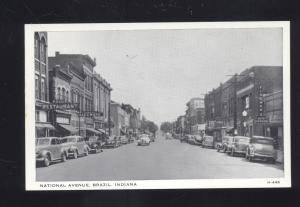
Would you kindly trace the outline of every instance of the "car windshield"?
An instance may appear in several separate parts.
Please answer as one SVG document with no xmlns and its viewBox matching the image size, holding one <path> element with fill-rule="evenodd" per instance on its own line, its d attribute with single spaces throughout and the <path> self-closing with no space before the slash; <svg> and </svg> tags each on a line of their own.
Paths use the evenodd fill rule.
<svg viewBox="0 0 300 207">
<path fill-rule="evenodd" d="M 213 137 L 205 137 L 205 140 L 208 141 L 213 141 Z"/>
<path fill-rule="evenodd" d="M 67 138 L 67 142 L 77 142 L 77 139 L 75 138 Z"/>
<path fill-rule="evenodd" d="M 50 139 L 39 139 L 38 138 L 37 143 L 38 146 L 49 145 L 50 143 Z"/>
<path fill-rule="evenodd" d="M 260 144 L 273 145 L 273 140 L 265 139 L 254 139 L 250 142 Z"/>
<path fill-rule="evenodd" d="M 241 143 L 248 143 L 249 141 L 249 139 L 247 138 L 235 138 L 235 141 Z"/>
<path fill-rule="evenodd" d="M 97 137 L 91 137 L 90 136 L 89 141 L 97 141 Z"/>
</svg>

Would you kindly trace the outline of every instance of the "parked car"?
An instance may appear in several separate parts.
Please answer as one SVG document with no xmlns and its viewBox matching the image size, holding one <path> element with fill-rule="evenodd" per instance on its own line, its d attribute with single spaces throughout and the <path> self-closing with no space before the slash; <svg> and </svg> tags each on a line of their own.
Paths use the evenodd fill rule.
<svg viewBox="0 0 300 207">
<path fill-rule="evenodd" d="M 69 136 L 63 137 L 67 139 L 68 147 L 68 158 L 72 157 L 75 159 L 77 159 L 77 157 L 82 155 L 87 156 L 89 153 L 89 147 L 82 136 L 72 135 L 74 136 Z"/>
<path fill-rule="evenodd" d="M 189 136 L 187 134 L 183 134 L 180 138 L 180 142 L 188 142 L 188 140 Z"/>
<path fill-rule="evenodd" d="M 249 144 L 250 140 L 250 138 L 249 137 L 241 136 L 235 136 L 234 138 L 233 136 L 233 140 L 231 144 L 232 145 L 228 145 L 228 149 L 227 152 L 229 152 L 231 156 L 235 156 L 236 154 L 240 154 L 244 155 L 246 154 L 246 150 Z"/>
<path fill-rule="evenodd" d="M 155 135 L 154 134 L 150 134 L 150 136 L 149 137 L 151 142 L 155 142 Z"/>
<path fill-rule="evenodd" d="M 150 145 L 151 140 L 150 139 L 148 135 L 146 134 L 144 134 L 140 136 L 138 141 L 137 144 L 138 146 L 149 145 Z"/>
<path fill-rule="evenodd" d="M 120 143 L 117 137 L 110 137 L 107 139 L 106 140 L 103 146 L 105 148 L 115 148 L 120 146 Z"/>
<path fill-rule="evenodd" d="M 54 161 L 59 160 L 64 163 L 67 159 L 68 154 L 66 146 L 62 144 L 66 141 L 64 139 L 56 137 L 45 137 L 43 138 L 37 138 L 36 141 L 36 161 L 38 164 L 42 162 L 43 166 L 47 167 Z"/>
<path fill-rule="evenodd" d="M 229 148 L 230 145 L 231 147 L 233 140 L 233 136 L 225 136 L 224 138 L 223 136 L 222 142 L 217 144 L 217 151 L 220 152 L 227 152 Z"/>
<path fill-rule="evenodd" d="M 202 147 L 209 148 L 214 148 L 214 140 L 213 136 L 209 136 L 205 135 L 203 138 L 202 145 Z"/>
<path fill-rule="evenodd" d="M 270 137 L 257 136 L 253 136 L 250 140 L 250 142 L 246 150 L 246 160 L 247 158 L 250 162 L 251 161 L 255 159 L 259 159 L 272 162 L 273 164 L 276 160 L 276 152 L 274 148 L 274 139 Z"/>
<path fill-rule="evenodd" d="M 129 143 L 128 140 L 128 138 L 127 137 L 123 135 L 124 136 L 120 136 L 119 139 L 120 140 L 120 144 L 124 145 Z"/>
<path fill-rule="evenodd" d="M 187 135 L 188 137 L 187 142 L 190 144 L 195 144 L 194 140 L 194 136 L 192 135 Z"/>
<path fill-rule="evenodd" d="M 196 134 L 198 135 L 194 135 L 194 144 L 198 145 L 202 145 L 203 138 L 201 137 L 203 136 Z"/>
<path fill-rule="evenodd" d="M 89 148 L 89 152 L 92 153 L 96 153 L 104 151 L 102 150 L 104 143 L 101 139 L 100 137 L 96 136 L 90 136 L 92 137 L 88 137 L 86 143 L 88 144 Z"/>
<path fill-rule="evenodd" d="M 134 138 L 131 134 L 128 138 L 128 142 L 130 143 L 134 142 Z"/>
</svg>

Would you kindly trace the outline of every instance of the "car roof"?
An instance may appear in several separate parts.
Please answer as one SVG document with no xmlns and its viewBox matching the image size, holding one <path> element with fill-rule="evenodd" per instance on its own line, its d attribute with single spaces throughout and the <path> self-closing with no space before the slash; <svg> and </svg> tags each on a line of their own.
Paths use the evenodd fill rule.
<svg viewBox="0 0 300 207">
<path fill-rule="evenodd" d="M 84 138 L 81 136 L 76 135 L 72 135 L 70 136 L 66 136 L 63 138 Z"/>
<path fill-rule="evenodd" d="M 58 139 L 61 137 L 40 137 L 36 139 L 55 139 L 53 138 Z"/>
<path fill-rule="evenodd" d="M 269 140 L 273 140 L 275 139 L 271 137 L 259 136 L 253 136 L 252 139 L 262 139 Z"/>
<path fill-rule="evenodd" d="M 238 138 L 241 139 L 239 138 L 244 139 L 250 139 L 250 137 L 242 136 L 236 136 L 233 138 Z"/>
</svg>

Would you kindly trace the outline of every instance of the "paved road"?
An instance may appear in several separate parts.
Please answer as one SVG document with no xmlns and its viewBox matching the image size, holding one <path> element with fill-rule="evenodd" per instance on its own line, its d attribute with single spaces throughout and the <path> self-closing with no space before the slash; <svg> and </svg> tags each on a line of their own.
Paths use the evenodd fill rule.
<svg viewBox="0 0 300 207">
<path fill-rule="evenodd" d="M 283 172 L 278 165 L 263 163 L 249 162 L 241 157 L 232 157 L 212 149 L 204 149 L 198 146 L 190 145 L 186 143 L 181 143 L 177 140 L 166 140 L 162 137 L 158 137 L 155 142 L 148 146 L 138 146 L 134 143 L 130 144 L 114 149 L 107 149 L 98 154 L 90 154 L 89 156 L 71 160 L 64 163 L 56 163 L 46 168 L 42 167 L 37 168 L 37 181 L 84 181 L 119 180 L 178 179 L 210 179 L 217 178 L 221 179 L 232 178 L 262 178 L 283 177 Z"/>
</svg>

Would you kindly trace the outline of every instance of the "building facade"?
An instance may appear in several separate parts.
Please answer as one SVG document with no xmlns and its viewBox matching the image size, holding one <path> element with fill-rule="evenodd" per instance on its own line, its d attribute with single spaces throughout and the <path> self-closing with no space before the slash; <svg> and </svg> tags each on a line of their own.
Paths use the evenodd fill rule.
<svg viewBox="0 0 300 207">
<path fill-rule="evenodd" d="M 50 111 L 43 106 L 47 105 L 49 102 L 49 86 L 48 63 L 48 48 L 47 50 L 48 43 L 47 32 L 34 32 L 34 50 L 35 84 L 35 136 L 38 137 L 52 136 L 55 130 L 54 126 L 50 122 Z"/>
<path fill-rule="evenodd" d="M 205 123 L 205 115 L 204 98 L 202 98 L 196 97 L 198 98 L 193 98 L 186 104 L 187 108 L 186 113 L 186 118 L 185 120 L 186 124 L 186 128 L 185 130 L 189 133 L 191 133 L 196 134 L 201 132 L 198 132 L 198 125 L 206 124 Z"/>
<path fill-rule="evenodd" d="M 207 126 L 207 131 L 212 131 L 212 135 L 216 136 L 218 140 L 225 135 L 225 133 L 247 136 L 251 137 L 254 135 L 266 135 L 265 131 L 266 131 L 265 125 L 269 123 L 267 115 L 265 113 L 266 98 L 265 94 L 271 94 L 282 89 L 282 67 L 278 66 L 255 66 L 241 72 L 240 74 L 235 74 L 233 77 L 223 84 L 209 92 L 205 97 L 205 110 Z M 278 98 L 276 102 L 280 102 Z"/>
<path fill-rule="evenodd" d="M 110 129 L 109 131 L 110 126 L 109 122 L 110 118 L 110 109 L 111 93 L 112 89 L 107 81 L 94 71 L 93 78 L 93 101 L 94 111 L 99 112 L 95 117 L 94 115 L 94 121 L 95 129 L 99 130 L 105 133 L 109 134 Z"/>
<path fill-rule="evenodd" d="M 49 68 L 49 99 L 51 103 L 71 103 L 71 83 L 73 76 L 70 72 L 70 68 L 63 68 L 59 65 L 57 65 L 52 68 Z M 52 109 L 51 112 L 51 120 L 56 129 L 55 136 L 65 136 L 79 134 L 79 130 L 71 125 L 71 120 L 72 110 L 66 110 Z M 73 113 L 77 113 L 74 110 Z"/>
<path fill-rule="evenodd" d="M 93 116 L 86 115 L 94 110 L 93 101 L 93 69 L 96 64 L 95 58 L 93 61 L 89 55 L 75 54 L 61 54 L 58 52 L 56 52 L 54 57 L 49 57 L 49 63 L 51 63 L 51 67 L 58 65 L 63 68 L 68 68 L 68 69 L 73 77 L 70 83 L 70 97 L 71 103 L 79 103 L 79 112 L 72 112 L 71 117 L 71 126 L 77 128 L 79 134 L 85 137 L 94 135 L 100 132 L 94 129 L 94 123 Z"/>
</svg>

